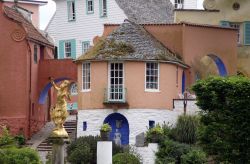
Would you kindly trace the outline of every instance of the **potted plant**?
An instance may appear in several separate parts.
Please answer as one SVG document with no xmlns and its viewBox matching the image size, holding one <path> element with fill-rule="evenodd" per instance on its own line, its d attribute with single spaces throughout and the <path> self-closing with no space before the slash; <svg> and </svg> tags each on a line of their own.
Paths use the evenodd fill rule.
<svg viewBox="0 0 250 164">
<path fill-rule="evenodd" d="M 100 131 L 101 139 L 104 141 L 108 141 L 109 139 L 110 131 L 111 133 L 112 129 L 111 126 L 107 123 L 106 123 L 102 125 Z"/>
<path fill-rule="evenodd" d="M 164 133 L 164 132 L 160 125 L 158 123 L 155 127 L 148 129 L 148 131 L 146 133 L 146 138 L 147 142 L 152 143 L 159 143 Z"/>
</svg>

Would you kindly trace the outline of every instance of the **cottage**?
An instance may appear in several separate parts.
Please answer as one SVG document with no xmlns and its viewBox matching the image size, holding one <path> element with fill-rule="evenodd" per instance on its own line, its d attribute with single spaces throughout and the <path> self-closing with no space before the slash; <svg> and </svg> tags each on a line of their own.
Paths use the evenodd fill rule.
<svg viewBox="0 0 250 164">
<path fill-rule="evenodd" d="M 190 86 L 195 80 L 195 69 L 191 67 L 196 64 L 196 60 L 204 56 L 209 55 L 223 66 L 217 68 L 223 73 L 230 75 L 235 74 L 236 68 L 229 65 L 236 60 L 236 45 L 234 40 L 235 30 L 209 26 L 188 24 L 145 24 L 139 25 L 128 20 L 120 25 L 110 24 L 105 25 L 104 36 L 88 51 L 76 60 L 78 67 L 78 105 L 79 109 L 78 114 L 78 124 L 77 133 L 78 137 L 84 135 L 98 135 L 100 127 L 103 123 L 109 123 L 112 127 L 112 132 L 110 137 L 113 139 L 119 133 L 122 145 L 134 144 L 136 136 L 158 123 L 168 122 L 174 123 L 176 118 L 179 113 L 173 109 L 173 100 L 185 90 L 185 86 Z M 220 36 L 219 42 L 227 40 L 228 44 L 219 46 L 214 43 L 214 39 Z M 223 54 L 223 48 L 227 48 L 231 50 L 231 54 Z M 194 31 L 200 34 L 195 36 Z M 233 38 L 228 40 L 228 35 Z M 194 50 L 195 44 L 198 48 Z"/>
</svg>

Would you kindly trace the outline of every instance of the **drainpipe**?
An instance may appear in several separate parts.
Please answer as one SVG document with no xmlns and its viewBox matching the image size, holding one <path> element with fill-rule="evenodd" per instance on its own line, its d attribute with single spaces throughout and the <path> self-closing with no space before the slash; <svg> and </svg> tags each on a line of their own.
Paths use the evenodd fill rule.
<svg viewBox="0 0 250 164">
<path fill-rule="evenodd" d="M 27 45 L 29 54 L 30 54 L 29 69 L 29 104 L 28 119 L 28 138 L 31 137 L 31 102 L 32 104 L 31 99 L 31 76 L 32 72 L 31 74 L 32 64 L 32 53 L 30 45 L 28 40 L 26 40 Z"/>
</svg>

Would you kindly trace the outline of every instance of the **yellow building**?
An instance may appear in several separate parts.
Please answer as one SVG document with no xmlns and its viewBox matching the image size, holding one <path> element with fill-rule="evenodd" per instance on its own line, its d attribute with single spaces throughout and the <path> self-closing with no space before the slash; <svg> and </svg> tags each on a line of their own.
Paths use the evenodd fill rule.
<svg viewBox="0 0 250 164">
<path fill-rule="evenodd" d="M 237 69 L 239 74 L 242 74 L 250 77 L 250 0 L 204 0 L 203 5 L 206 10 L 187 10 L 179 9 L 175 10 L 175 23 L 184 22 L 189 22 L 201 24 L 208 24 L 234 28 L 238 29 L 237 37 L 238 41 L 238 60 Z"/>
</svg>

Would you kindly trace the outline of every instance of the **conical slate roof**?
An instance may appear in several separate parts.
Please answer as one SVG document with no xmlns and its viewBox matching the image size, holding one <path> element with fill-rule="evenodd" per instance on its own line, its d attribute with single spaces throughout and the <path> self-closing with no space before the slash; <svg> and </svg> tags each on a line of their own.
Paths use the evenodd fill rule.
<svg viewBox="0 0 250 164">
<path fill-rule="evenodd" d="M 177 55 L 173 53 L 146 31 L 142 26 L 129 21 L 122 23 L 119 28 L 112 33 L 105 39 L 100 41 L 86 53 L 79 57 L 76 61 L 93 60 L 124 60 L 141 61 L 145 61 L 149 60 L 150 61 L 154 60 L 159 61 L 166 61 L 174 63 L 178 63 L 182 65 L 185 65 L 181 59 Z"/>
<path fill-rule="evenodd" d="M 129 20 L 139 24 L 156 23 L 173 23 L 174 19 L 174 7 L 170 0 L 116 0 L 117 3 L 127 16 Z"/>
</svg>

